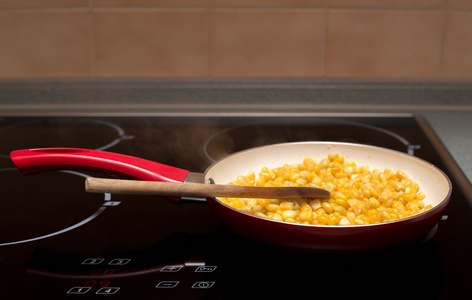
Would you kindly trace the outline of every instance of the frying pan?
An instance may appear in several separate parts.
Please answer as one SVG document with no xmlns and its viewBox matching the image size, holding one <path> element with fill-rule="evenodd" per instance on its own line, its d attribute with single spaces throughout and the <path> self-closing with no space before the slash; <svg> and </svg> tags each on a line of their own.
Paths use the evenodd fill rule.
<svg viewBox="0 0 472 300">
<path fill-rule="evenodd" d="M 319 161 L 332 153 L 338 153 L 346 159 L 355 161 L 358 166 L 367 165 L 372 169 L 402 171 L 419 184 L 420 188 L 426 195 L 424 201 L 426 205 L 431 204 L 433 208 L 415 216 L 400 220 L 377 224 L 337 226 L 294 224 L 266 219 L 241 212 L 226 205 L 211 196 L 205 200 L 222 223 L 237 233 L 253 240 L 279 247 L 305 251 L 338 252 L 353 252 L 377 250 L 399 245 L 414 243 L 433 233 L 436 226 L 449 202 L 452 186 L 448 177 L 437 167 L 421 159 L 393 150 L 372 146 L 357 144 L 330 142 L 297 142 L 271 145 L 250 149 L 233 154 L 211 165 L 203 174 L 191 172 L 139 158 L 109 152 L 70 148 L 51 148 L 20 150 L 11 153 L 11 158 L 23 174 L 60 169 L 75 169 L 101 171 L 115 174 L 122 177 L 152 181 L 185 182 L 194 182 L 207 183 L 210 178 L 217 184 L 225 184 L 246 173 L 250 170 L 257 174 L 263 167 L 274 168 L 293 163 L 301 163 L 306 156 Z"/>
</svg>

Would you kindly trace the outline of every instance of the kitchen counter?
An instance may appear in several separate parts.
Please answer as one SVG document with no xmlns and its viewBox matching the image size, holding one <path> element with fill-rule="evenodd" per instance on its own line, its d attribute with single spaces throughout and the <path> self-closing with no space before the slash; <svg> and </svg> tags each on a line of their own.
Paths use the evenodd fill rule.
<svg viewBox="0 0 472 300">
<path fill-rule="evenodd" d="M 398 82 L 306 81 L 197 81 L 119 81 L 62 81 L 58 82 L 46 81 L 0 82 L 0 116 L 15 115 L 120 115 L 125 114 L 144 115 L 221 114 L 267 114 L 290 113 L 296 115 L 310 114 L 379 113 L 411 113 L 423 115 L 446 146 L 470 182 L 472 181 L 472 84 L 468 82 Z"/>
</svg>

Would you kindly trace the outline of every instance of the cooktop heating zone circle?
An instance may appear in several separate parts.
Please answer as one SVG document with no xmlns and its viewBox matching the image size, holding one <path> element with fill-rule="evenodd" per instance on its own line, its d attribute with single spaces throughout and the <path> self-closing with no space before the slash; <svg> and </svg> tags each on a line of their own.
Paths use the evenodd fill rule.
<svg viewBox="0 0 472 300">
<path fill-rule="evenodd" d="M 32 242 L 52 237 L 69 232 L 86 224 L 93 220 L 103 213 L 107 208 L 117 206 L 120 202 L 111 200 L 111 194 L 86 194 L 83 187 L 84 178 L 92 177 L 84 173 L 68 170 L 38 174 L 30 176 L 22 176 L 15 167 L 9 167 L 0 167 L 0 175 L 2 182 L 0 189 L 4 197 L 0 197 L 0 208 L 5 215 L 0 221 L 0 247 Z M 82 147 L 76 141 L 82 140 L 83 135 L 88 135 L 90 143 L 97 150 L 105 150 L 112 147 L 124 139 L 132 139 L 134 136 L 128 136 L 120 126 L 103 120 L 84 120 L 76 121 L 65 118 L 58 118 L 53 120 L 47 120 L 37 119 L 32 121 L 5 125 L 0 130 L 0 139 L 9 141 L 9 151 L 26 148 L 34 148 L 55 145 L 62 147 Z M 21 136 L 22 129 L 35 126 L 37 131 L 35 136 L 26 138 Z M 7 165 L 11 165 L 9 155 L 3 152 L 0 156 Z M 106 133 L 106 139 L 99 135 L 93 135 L 97 128 Z"/>
</svg>

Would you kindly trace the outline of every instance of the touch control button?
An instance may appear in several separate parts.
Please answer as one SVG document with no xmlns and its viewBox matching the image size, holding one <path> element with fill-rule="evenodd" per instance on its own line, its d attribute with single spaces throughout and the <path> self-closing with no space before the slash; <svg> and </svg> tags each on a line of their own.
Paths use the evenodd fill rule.
<svg viewBox="0 0 472 300">
<path fill-rule="evenodd" d="M 212 272 L 216 270 L 217 266 L 202 266 L 198 267 L 195 271 L 196 272 Z"/>
<path fill-rule="evenodd" d="M 98 294 L 106 294 L 108 295 L 117 293 L 120 288 L 118 287 L 103 287 L 105 288 L 101 288 L 95 293 Z"/>
<path fill-rule="evenodd" d="M 178 285 L 179 281 L 163 281 L 159 282 L 156 286 L 156 288 L 174 288 Z"/>
<path fill-rule="evenodd" d="M 179 265 L 168 265 L 170 266 L 166 266 L 161 269 L 161 272 L 177 272 L 181 270 L 183 266 Z"/>
<path fill-rule="evenodd" d="M 198 281 L 193 284 L 192 288 L 201 289 L 206 289 L 211 288 L 214 284 L 216 282 L 210 281 Z"/>
<path fill-rule="evenodd" d="M 74 287 L 70 289 L 67 293 L 68 294 L 84 294 L 88 292 L 91 288 L 92 287 Z"/>
<path fill-rule="evenodd" d="M 97 265 L 103 262 L 105 260 L 102 258 L 88 258 L 81 263 L 84 265 Z"/>
<path fill-rule="evenodd" d="M 118 259 L 114 259 L 108 263 L 110 264 L 108 265 L 125 265 L 131 261 L 131 259 L 127 259 L 119 258 Z"/>
<path fill-rule="evenodd" d="M 104 206 L 117 206 L 122 203 L 119 201 L 106 201 L 108 202 L 104 202 L 103 205 Z"/>
</svg>

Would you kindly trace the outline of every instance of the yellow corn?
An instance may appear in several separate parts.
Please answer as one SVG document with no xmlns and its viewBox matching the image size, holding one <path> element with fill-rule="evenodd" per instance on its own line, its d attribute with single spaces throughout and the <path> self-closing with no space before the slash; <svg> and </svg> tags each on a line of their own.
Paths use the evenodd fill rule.
<svg viewBox="0 0 472 300">
<path fill-rule="evenodd" d="M 280 207 L 281 210 L 293 210 L 294 206 L 295 206 L 293 202 L 289 201 L 285 201 L 281 202 L 279 207 Z"/>
<path fill-rule="evenodd" d="M 305 222 L 311 222 L 313 219 L 313 212 L 310 210 L 304 210 L 306 211 L 301 211 L 299 216 L 300 220 L 300 221 Z"/>
<path fill-rule="evenodd" d="M 284 220 L 291 219 L 295 219 L 297 216 L 297 211 L 293 210 L 284 210 L 281 215 Z"/>
<path fill-rule="evenodd" d="M 357 166 L 355 162 L 348 160 L 336 153 L 332 153 L 322 160 L 318 161 L 308 157 L 301 163 L 286 164 L 281 167 L 273 169 L 263 167 L 257 175 L 249 171 L 245 176 L 241 175 L 228 184 L 248 186 L 303 186 L 323 188 L 329 190 L 332 198 L 326 200 L 314 199 L 281 200 L 271 199 L 219 198 L 223 203 L 231 207 L 262 218 L 295 223 L 322 225 L 359 225 L 386 222 L 409 217 L 433 208 L 425 203 L 426 195 L 420 191 L 420 185 L 407 177 L 406 172 L 387 169 L 383 171 L 376 169 L 372 170 L 367 166 Z"/>
<path fill-rule="evenodd" d="M 273 220 L 279 221 L 283 221 L 283 218 L 279 215 L 281 214 L 275 213 L 272 217 Z"/>
<path fill-rule="evenodd" d="M 327 214 L 329 214 L 333 213 L 334 209 L 332 205 L 328 202 L 322 202 L 321 208 L 322 207 L 324 209 Z"/>
<path fill-rule="evenodd" d="M 279 205 L 275 203 L 268 203 L 265 208 L 267 211 L 276 212 L 278 209 L 279 211 Z"/>
</svg>

